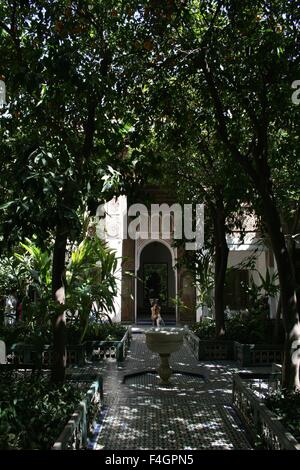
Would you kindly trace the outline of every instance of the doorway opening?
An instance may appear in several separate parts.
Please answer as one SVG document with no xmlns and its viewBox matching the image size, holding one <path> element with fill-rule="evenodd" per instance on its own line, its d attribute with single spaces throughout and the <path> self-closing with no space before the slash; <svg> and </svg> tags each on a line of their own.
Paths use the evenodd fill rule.
<svg viewBox="0 0 300 470">
<path fill-rule="evenodd" d="M 161 307 L 161 314 L 166 324 L 176 324 L 176 310 L 174 300 L 176 296 L 175 273 L 172 263 L 172 257 L 170 251 L 162 242 L 154 241 L 144 247 L 140 255 L 140 262 L 139 269 L 137 273 L 137 290 L 136 294 L 137 310 L 137 323 L 151 323 L 151 305 L 154 300 L 158 300 Z"/>
</svg>

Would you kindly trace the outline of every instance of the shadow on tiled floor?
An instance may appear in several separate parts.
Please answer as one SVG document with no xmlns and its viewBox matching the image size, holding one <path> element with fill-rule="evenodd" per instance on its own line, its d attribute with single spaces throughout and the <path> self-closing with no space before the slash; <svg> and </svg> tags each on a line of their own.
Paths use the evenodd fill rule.
<svg viewBox="0 0 300 470">
<path fill-rule="evenodd" d="M 104 403 L 95 434 L 89 445 L 90 449 L 118 449 L 122 450 L 163 449 L 177 450 L 190 449 L 224 450 L 228 449 L 252 449 L 247 436 L 231 403 L 232 383 L 232 373 L 246 369 L 239 368 L 236 363 L 227 361 L 211 362 L 200 362 L 195 359 L 186 344 L 171 356 L 170 364 L 176 371 L 171 378 L 171 385 L 161 387 L 155 369 L 159 363 L 158 355 L 149 351 L 145 343 L 145 334 L 134 334 L 128 355 L 122 366 L 108 361 L 101 369 L 104 381 Z M 179 374 L 182 370 L 186 374 Z"/>
</svg>

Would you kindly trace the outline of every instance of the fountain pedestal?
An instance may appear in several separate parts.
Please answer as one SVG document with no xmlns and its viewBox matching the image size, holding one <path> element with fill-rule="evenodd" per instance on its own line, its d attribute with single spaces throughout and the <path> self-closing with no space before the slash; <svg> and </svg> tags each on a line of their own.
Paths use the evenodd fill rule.
<svg viewBox="0 0 300 470">
<path fill-rule="evenodd" d="M 168 384 L 169 382 L 169 380 L 172 374 L 172 370 L 169 364 L 169 358 L 170 354 L 160 354 L 160 367 L 158 368 L 158 372 L 161 380 L 160 383 L 163 384 Z"/>
<path fill-rule="evenodd" d="M 156 352 L 160 355 L 160 365 L 158 369 L 158 372 L 161 380 L 161 384 L 169 384 L 169 380 L 172 373 L 172 369 L 170 368 L 169 361 L 170 354 L 180 349 L 182 345 L 183 341 L 184 330 L 179 328 L 158 328 L 146 332 L 146 343 L 148 347 L 151 351 Z"/>
</svg>

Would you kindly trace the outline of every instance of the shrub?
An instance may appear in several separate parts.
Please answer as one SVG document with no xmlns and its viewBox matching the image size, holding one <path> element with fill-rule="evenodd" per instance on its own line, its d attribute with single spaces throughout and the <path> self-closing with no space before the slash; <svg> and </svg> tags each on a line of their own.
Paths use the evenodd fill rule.
<svg viewBox="0 0 300 470">
<path fill-rule="evenodd" d="M 43 345 L 52 343 L 52 334 L 51 329 L 47 327 L 43 327 L 37 328 L 33 324 L 29 323 L 20 323 L 22 324 L 7 326 L 0 326 L 0 337 L 6 344 L 8 352 L 15 343 L 22 343 L 33 344 L 38 347 Z"/>
<path fill-rule="evenodd" d="M 268 396 L 265 400 L 265 404 L 271 411 L 277 415 L 282 423 L 296 439 L 300 442 L 300 392 L 294 392 L 279 390 Z"/>
<path fill-rule="evenodd" d="M 53 336 L 50 327 L 36 328 L 31 324 L 26 323 L 13 326 L 0 326 L 0 339 L 4 341 L 6 344 L 7 351 L 10 351 L 13 344 L 20 343 L 25 343 L 34 345 L 39 348 L 44 345 L 53 343 Z M 83 341 L 93 341 L 97 340 L 120 341 L 123 337 L 126 331 L 126 327 L 118 323 L 93 323 L 89 325 Z M 80 326 L 77 324 L 67 324 L 67 344 L 74 345 L 80 344 L 82 333 Z"/>
<path fill-rule="evenodd" d="M 247 318 L 240 314 L 235 317 L 228 319 L 226 323 L 226 338 L 244 343 L 257 343 L 270 342 L 272 333 L 271 328 L 268 328 L 265 317 L 262 315 L 255 315 L 251 314 Z"/>
<path fill-rule="evenodd" d="M 211 319 L 205 318 L 200 322 L 198 322 L 191 326 L 192 331 L 201 339 L 211 339 L 215 337 L 215 321 Z"/>
<path fill-rule="evenodd" d="M 80 326 L 77 324 L 68 324 L 67 322 L 66 332 L 67 330 L 67 344 L 71 345 L 75 345 L 80 344 L 80 338 L 81 340 L 82 332 Z"/>
<path fill-rule="evenodd" d="M 126 327 L 125 327 L 119 323 L 95 323 L 90 324 L 87 329 L 86 333 L 82 341 L 105 341 L 103 340 L 112 341 L 120 341 L 123 337 L 126 331 Z M 81 336 L 81 330 L 79 326 L 75 324 L 71 325 L 71 324 L 67 326 L 67 332 L 68 344 L 79 344 Z"/>
<path fill-rule="evenodd" d="M 225 323 L 226 331 L 222 339 L 227 340 L 233 340 L 242 343 L 272 343 L 273 327 L 273 322 L 266 317 L 263 313 L 252 313 L 246 316 L 243 314 L 238 314 L 232 318 L 228 318 Z M 201 322 L 195 323 L 191 328 L 194 333 L 201 339 L 215 339 L 215 320 L 204 318 Z"/>
<path fill-rule="evenodd" d="M 26 342 L 38 345 L 52 342 L 51 324 L 54 317 L 61 313 L 61 306 L 52 299 L 51 284 L 52 257 L 47 251 L 43 251 L 32 241 L 26 238 L 26 245 L 22 242 L 12 258 L 0 258 L 0 292 L 3 296 L 14 293 L 22 303 L 22 318 L 29 326 L 25 326 L 25 330 L 5 331 L 7 340 L 10 346 L 15 342 Z M 96 321 L 107 320 L 114 311 L 114 299 L 117 292 L 116 275 L 118 260 L 114 251 L 109 249 L 107 245 L 97 237 L 89 238 L 84 239 L 71 253 L 66 268 L 66 296 L 64 307 L 73 317 L 73 321 L 79 325 L 81 335 L 78 340 L 76 330 L 69 333 L 75 335 L 74 341 L 78 343 L 82 341 L 88 328 L 91 314 Z M 10 341 L 10 335 L 17 337 Z"/>
<path fill-rule="evenodd" d="M 120 341 L 123 337 L 126 331 L 126 327 L 118 323 L 105 323 L 101 324 L 97 323 L 93 323 L 89 328 L 86 339 L 92 341 L 96 340 L 103 341 L 101 340 L 114 341 Z"/>
<path fill-rule="evenodd" d="M 68 384 L 60 386 L 55 385 L 49 382 L 47 378 L 39 376 L 23 377 L 19 377 L 16 372 L 1 373 L 0 404 L 0 449 L 37 449 L 41 450 L 50 449 L 53 444 L 67 422 L 71 414 L 76 406 L 82 398 L 83 392 Z"/>
</svg>

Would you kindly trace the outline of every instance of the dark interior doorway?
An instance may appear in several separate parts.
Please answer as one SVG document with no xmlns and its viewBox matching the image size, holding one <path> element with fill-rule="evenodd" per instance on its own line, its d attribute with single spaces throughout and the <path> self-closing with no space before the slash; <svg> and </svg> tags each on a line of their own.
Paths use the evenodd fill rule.
<svg viewBox="0 0 300 470">
<path fill-rule="evenodd" d="M 137 322 L 151 323 L 150 315 L 151 301 L 158 299 L 161 309 L 161 313 L 163 318 L 166 323 L 176 323 L 176 318 L 175 303 L 171 300 L 175 299 L 175 273 L 172 264 L 172 258 L 169 249 L 163 244 L 159 242 L 151 242 L 143 249 L 140 258 L 140 267 L 137 274 Z"/>
</svg>

